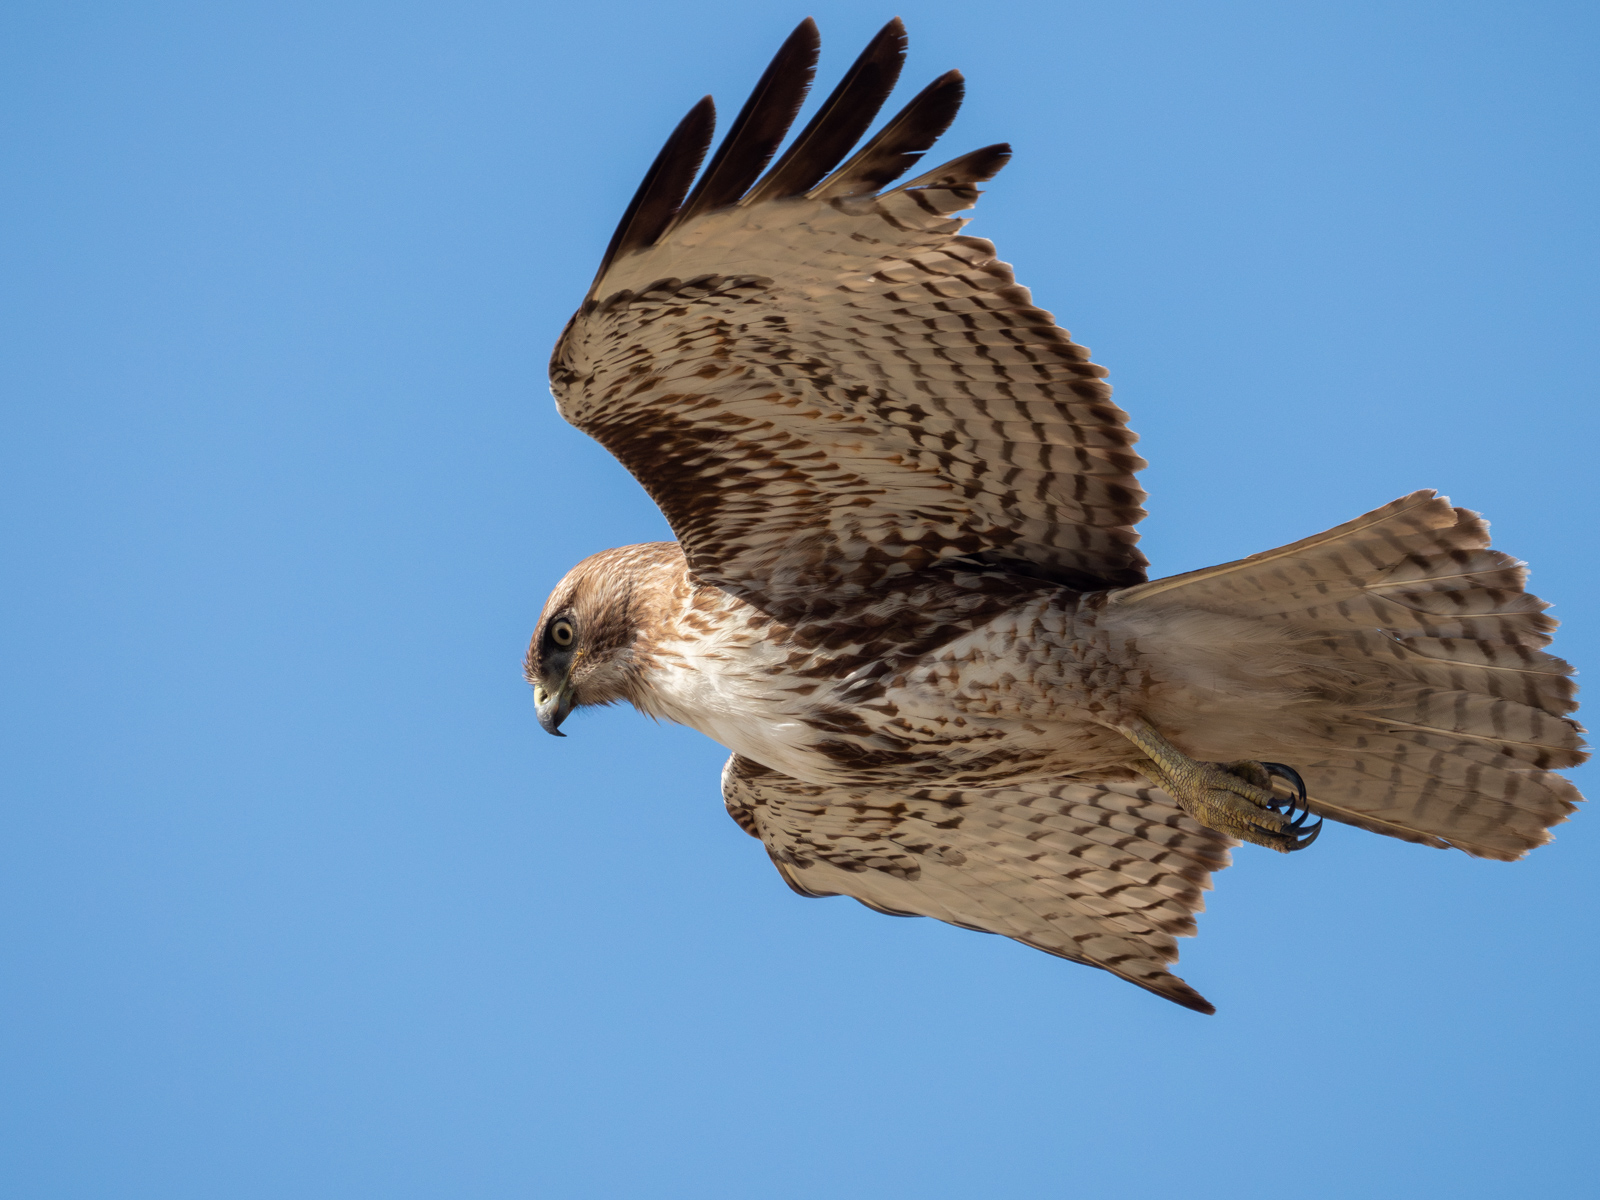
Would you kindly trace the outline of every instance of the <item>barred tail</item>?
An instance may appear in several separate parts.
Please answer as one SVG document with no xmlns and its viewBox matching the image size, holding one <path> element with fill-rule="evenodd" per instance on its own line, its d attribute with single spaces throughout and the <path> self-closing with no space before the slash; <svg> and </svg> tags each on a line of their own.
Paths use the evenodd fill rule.
<svg viewBox="0 0 1600 1200">
<path fill-rule="evenodd" d="M 1556 771 L 1585 761 L 1569 665 L 1544 651 L 1555 625 L 1542 601 L 1524 590 L 1525 567 L 1490 547 L 1486 521 L 1422 490 L 1322 534 L 1238 561 L 1116 592 L 1109 607 L 1149 617 L 1180 611 L 1216 614 L 1271 625 L 1272 686 L 1293 699 L 1253 734 L 1254 757 L 1289 762 L 1305 776 L 1316 812 L 1360 828 L 1434 846 L 1455 846 L 1477 856 L 1511 861 L 1551 839 L 1547 828 L 1563 820 L 1583 797 Z"/>
</svg>

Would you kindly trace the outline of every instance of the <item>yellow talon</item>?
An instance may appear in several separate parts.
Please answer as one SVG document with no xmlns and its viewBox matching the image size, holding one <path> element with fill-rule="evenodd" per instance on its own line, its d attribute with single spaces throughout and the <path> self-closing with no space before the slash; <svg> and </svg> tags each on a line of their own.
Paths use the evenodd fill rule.
<svg viewBox="0 0 1600 1200">
<path fill-rule="evenodd" d="M 1284 853 L 1307 847 L 1320 832 L 1321 822 L 1306 827 L 1305 821 L 1310 812 L 1298 774 L 1286 766 L 1249 760 L 1229 763 L 1204 762 L 1187 757 L 1144 721 L 1136 719 L 1117 729 L 1146 755 L 1131 766 L 1171 796 L 1189 814 L 1208 827 Z M 1295 800 L 1282 801 L 1273 791 L 1273 777 L 1286 779 L 1297 791 L 1304 813 L 1295 818 Z"/>
</svg>

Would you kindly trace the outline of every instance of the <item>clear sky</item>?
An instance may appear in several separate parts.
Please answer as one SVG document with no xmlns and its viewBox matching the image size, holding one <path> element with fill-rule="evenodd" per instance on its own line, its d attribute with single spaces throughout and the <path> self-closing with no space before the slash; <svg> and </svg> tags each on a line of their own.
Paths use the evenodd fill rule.
<svg viewBox="0 0 1600 1200">
<path fill-rule="evenodd" d="M 842 3 L 11 1 L 0 14 L 0 281 L 4 796 L 0 796 L 0 1193 L 18 1200 L 611 1197 L 1041 1198 L 1562 1197 L 1589 1194 L 1595 1173 L 1598 816 L 1582 814 L 1524 864 L 1490 864 L 1335 827 L 1293 858 L 1246 847 L 1223 875 L 1179 970 L 1220 1007 L 1211 1019 L 1005 940 L 793 895 L 721 809 L 719 746 L 623 709 L 574 716 L 562 742 L 539 731 L 519 659 L 548 587 L 595 549 L 670 536 L 647 497 L 605 453 L 557 418 L 544 362 L 643 169 L 680 113 L 708 90 L 730 116 L 785 34 L 808 12 L 822 25 L 826 87 L 894 9 Z M 912 49 L 903 95 L 953 65 L 967 72 L 970 102 L 941 150 L 1011 140 L 1017 158 L 989 187 L 973 225 L 1109 370 L 1152 464 L 1145 547 L 1160 574 L 1222 561 L 1310 534 L 1425 485 L 1483 512 L 1566 624 L 1555 648 L 1581 665 L 1600 664 L 1596 563 L 1597 8 L 1582 3 L 904 2 Z"/>
</svg>

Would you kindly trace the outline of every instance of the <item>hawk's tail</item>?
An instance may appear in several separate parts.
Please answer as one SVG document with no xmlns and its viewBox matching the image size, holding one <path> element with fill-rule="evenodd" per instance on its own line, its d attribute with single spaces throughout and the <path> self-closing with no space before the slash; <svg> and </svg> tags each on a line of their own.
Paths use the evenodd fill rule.
<svg viewBox="0 0 1600 1200">
<path fill-rule="evenodd" d="M 1585 761 L 1569 666 L 1543 650 L 1555 625 L 1541 600 L 1526 591 L 1524 566 L 1490 547 L 1486 521 L 1423 490 L 1314 537 L 1238 561 L 1117 592 L 1110 606 L 1133 624 L 1215 629 L 1228 661 L 1215 720 L 1198 728 L 1186 751 L 1205 758 L 1266 758 L 1295 766 L 1307 780 L 1313 810 L 1336 820 L 1411 841 L 1508 861 L 1549 840 L 1548 827 L 1565 819 L 1582 797 L 1569 781 L 1553 772 Z M 1221 720 L 1231 698 L 1241 700 L 1246 723 Z M 1268 703 L 1252 703 L 1239 692 L 1257 682 Z M 1190 670 L 1186 690 L 1204 689 L 1208 684 Z"/>
</svg>

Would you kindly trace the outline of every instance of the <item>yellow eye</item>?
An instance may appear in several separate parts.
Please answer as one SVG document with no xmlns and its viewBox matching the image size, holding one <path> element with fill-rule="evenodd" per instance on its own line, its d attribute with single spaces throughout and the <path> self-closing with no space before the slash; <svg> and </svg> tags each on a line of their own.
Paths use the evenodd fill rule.
<svg viewBox="0 0 1600 1200">
<path fill-rule="evenodd" d="M 551 639 L 558 647 L 565 647 L 571 645 L 574 639 L 574 631 L 570 622 L 564 619 L 554 622 L 551 628 Z"/>
</svg>

